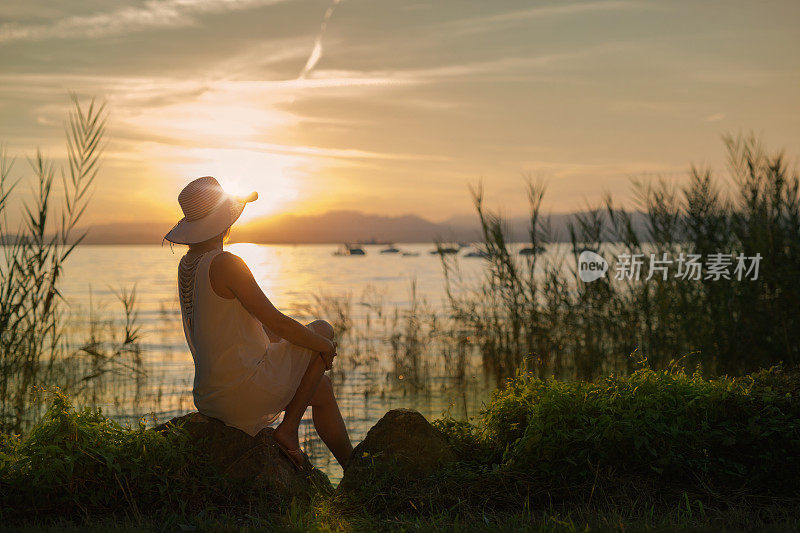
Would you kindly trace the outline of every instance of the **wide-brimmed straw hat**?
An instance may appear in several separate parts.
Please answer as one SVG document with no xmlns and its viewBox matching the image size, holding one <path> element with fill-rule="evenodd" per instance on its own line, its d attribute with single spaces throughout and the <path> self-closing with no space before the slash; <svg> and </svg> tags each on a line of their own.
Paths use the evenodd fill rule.
<svg viewBox="0 0 800 533">
<path fill-rule="evenodd" d="M 237 197 L 226 193 L 216 179 L 210 176 L 194 179 L 181 192 L 177 199 L 185 216 L 166 234 L 165 239 L 178 244 L 193 244 L 202 242 L 212 238 L 222 233 L 238 219 L 242 212 L 246 203 L 254 201 L 259 197 L 255 191 L 246 197 Z"/>
</svg>

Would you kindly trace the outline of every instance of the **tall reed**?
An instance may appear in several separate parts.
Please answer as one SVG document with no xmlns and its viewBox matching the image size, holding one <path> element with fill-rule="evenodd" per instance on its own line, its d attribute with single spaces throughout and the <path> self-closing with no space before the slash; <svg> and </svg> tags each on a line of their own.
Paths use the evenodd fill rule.
<svg viewBox="0 0 800 533">
<path fill-rule="evenodd" d="M 655 368 L 667 368 L 678 354 L 689 367 L 700 363 L 709 374 L 743 373 L 778 362 L 800 363 L 800 315 L 796 304 L 800 299 L 800 199 L 797 172 L 789 168 L 782 153 L 769 154 L 755 138 L 742 136 L 725 138 L 729 159 L 728 184 L 724 186 L 710 171 L 692 167 L 686 184 L 678 186 L 665 181 L 634 183 L 635 207 L 644 219 L 644 227 L 637 223 L 637 213 L 617 206 L 609 195 L 599 205 L 575 216 L 569 227 L 570 243 L 566 246 L 557 244 L 547 218 L 541 216 L 544 185 L 528 181 L 530 212 L 527 246 L 533 253 L 521 257 L 509 242 L 507 221 L 486 208 L 481 186 L 471 189 L 487 259 L 484 275 L 477 284 L 470 284 L 459 275 L 456 260 L 442 254 L 448 297 L 455 322 L 473 334 L 487 368 L 500 377 L 509 376 L 523 364 L 541 374 L 589 378 L 609 372 L 629 372 L 637 359 L 647 358 Z M 681 255 L 696 254 L 706 261 L 714 254 L 723 254 L 732 261 L 728 277 L 716 277 L 705 264 L 699 279 L 681 277 L 675 268 Z M 578 255 L 587 248 L 603 256 L 610 265 L 607 275 L 593 282 L 582 282 L 578 275 Z M 731 275 L 739 255 L 749 258 L 761 255 L 757 279 Z M 623 257 L 636 254 L 646 259 L 639 277 L 618 276 L 623 270 Z M 670 259 L 667 275 L 648 271 L 652 259 Z"/>
<path fill-rule="evenodd" d="M 76 229 L 87 207 L 100 166 L 106 119 L 105 105 L 96 105 L 94 100 L 84 109 L 76 96 L 72 95 L 73 107 L 69 115 L 66 128 L 67 162 L 59 167 L 39 150 L 29 162 L 33 175 L 32 201 L 22 203 L 22 218 L 14 234 L 10 232 L 9 213 L 11 194 L 19 183 L 10 179 L 14 163 L 5 150 L 0 150 L 0 232 L 4 257 L 0 262 L 0 431 L 20 432 L 30 421 L 30 410 L 36 388 L 59 386 L 76 390 L 85 389 L 93 379 L 105 373 L 119 361 L 130 356 L 136 362 L 138 355 L 134 292 L 120 294 L 127 315 L 125 339 L 115 341 L 93 337 L 76 351 L 65 337 L 65 323 L 59 286 L 65 263 L 86 235 Z M 59 198 L 54 193 L 55 183 L 60 183 L 63 195 Z"/>
</svg>

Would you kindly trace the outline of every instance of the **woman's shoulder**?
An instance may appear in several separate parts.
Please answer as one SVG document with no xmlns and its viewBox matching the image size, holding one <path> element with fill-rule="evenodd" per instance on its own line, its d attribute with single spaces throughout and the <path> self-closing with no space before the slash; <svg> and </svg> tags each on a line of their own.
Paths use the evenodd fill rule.
<svg viewBox="0 0 800 533">
<path fill-rule="evenodd" d="M 227 265 L 232 266 L 240 264 L 244 264 L 244 261 L 238 256 L 226 250 L 222 250 L 215 254 L 211 260 L 211 264 L 223 265 Z"/>
<path fill-rule="evenodd" d="M 209 267 L 213 275 L 220 275 L 224 277 L 229 277 L 241 275 L 249 270 L 244 261 L 239 256 L 227 251 L 222 251 L 214 255 L 211 261 Z"/>
<path fill-rule="evenodd" d="M 220 251 L 213 256 L 209 265 L 209 278 L 212 288 L 217 295 L 225 299 L 231 299 L 235 298 L 235 293 L 232 288 L 240 284 L 246 277 L 249 271 L 243 260 L 236 255 L 226 251 Z"/>
</svg>

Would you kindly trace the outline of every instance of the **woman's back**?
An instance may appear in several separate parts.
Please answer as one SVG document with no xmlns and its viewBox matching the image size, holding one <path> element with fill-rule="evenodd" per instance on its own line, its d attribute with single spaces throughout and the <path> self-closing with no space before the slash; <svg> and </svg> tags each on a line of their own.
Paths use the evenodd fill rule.
<svg viewBox="0 0 800 533">
<path fill-rule="evenodd" d="M 189 252 L 180 260 L 178 279 L 184 330 L 195 364 L 195 374 L 193 391 L 195 402 L 199 408 L 209 396 L 238 385 L 252 376 L 265 354 L 269 340 L 260 322 L 251 316 L 236 298 L 223 298 L 216 293 L 211 284 L 209 273 L 211 263 L 222 250 L 216 249 L 200 254 Z"/>
</svg>

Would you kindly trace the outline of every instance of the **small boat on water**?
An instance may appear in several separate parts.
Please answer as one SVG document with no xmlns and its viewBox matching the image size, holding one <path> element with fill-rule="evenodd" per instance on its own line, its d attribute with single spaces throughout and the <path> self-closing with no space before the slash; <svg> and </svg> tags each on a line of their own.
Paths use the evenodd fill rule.
<svg viewBox="0 0 800 533">
<path fill-rule="evenodd" d="M 406 252 L 402 252 L 402 256 L 411 257 L 419 256 L 420 255 L 419 252 L 414 252 L 404 251 Z"/>
<path fill-rule="evenodd" d="M 457 254 L 460 250 L 460 246 L 443 246 L 428 252 L 432 255 L 436 255 L 440 254 L 445 255 Z"/>
<path fill-rule="evenodd" d="M 471 258 L 486 258 L 488 257 L 488 253 L 486 251 L 479 249 L 474 249 L 464 254 L 464 257 Z"/>
<path fill-rule="evenodd" d="M 386 248 L 380 250 L 380 254 L 396 254 L 400 252 L 401 251 L 392 244 L 391 244 Z"/>
<path fill-rule="evenodd" d="M 362 256 L 366 255 L 363 248 L 357 245 L 352 245 L 347 243 L 343 243 L 339 248 L 333 255 L 338 256 Z"/>
<path fill-rule="evenodd" d="M 545 247 L 538 245 L 534 247 L 528 247 L 522 248 L 519 252 L 520 255 L 526 256 L 530 256 L 536 254 L 541 254 L 545 252 Z"/>
</svg>

